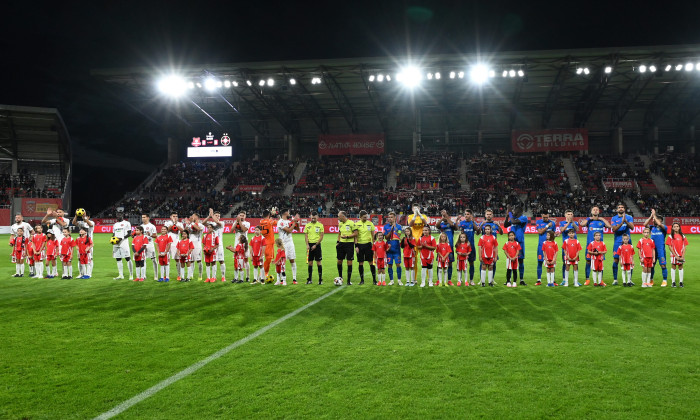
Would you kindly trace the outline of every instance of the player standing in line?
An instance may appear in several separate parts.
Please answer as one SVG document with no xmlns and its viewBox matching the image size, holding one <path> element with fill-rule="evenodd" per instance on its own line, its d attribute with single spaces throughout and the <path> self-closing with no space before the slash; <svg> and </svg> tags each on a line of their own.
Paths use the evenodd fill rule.
<svg viewBox="0 0 700 420">
<path fill-rule="evenodd" d="M 567 263 L 566 252 L 565 248 L 564 243 L 569 237 L 569 230 L 574 232 L 573 238 L 577 240 L 577 234 L 579 231 L 579 226 L 578 222 L 574 221 L 573 214 L 572 210 L 567 209 L 565 212 L 565 219 L 559 222 L 559 234 L 561 235 L 562 241 L 562 278 L 566 278 L 566 273 L 568 270 L 569 264 Z M 568 282 L 566 284 L 568 287 Z M 577 273 L 577 269 L 575 272 Z"/>
<path fill-rule="evenodd" d="M 634 229 L 633 218 L 631 215 L 627 215 L 625 205 L 621 203 L 618 203 L 617 208 L 617 215 L 611 218 L 611 224 L 614 237 L 613 254 L 614 259 L 613 266 L 613 284 L 616 285 L 617 281 L 619 262 L 619 256 L 617 253 L 618 248 L 622 243 L 622 235 L 626 233 L 630 235 Z"/>
<path fill-rule="evenodd" d="M 21 213 L 17 213 L 15 216 L 15 223 L 11 227 L 11 240 L 18 236 L 18 229 L 21 228 L 23 233 L 22 236 L 26 239 L 24 240 L 29 240 L 34 232 L 34 230 L 29 223 L 25 222 Z M 35 276 L 30 266 L 30 277 Z M 24 273 L 24 264 L 22 264 L 22 276 Z M 24 247 L 26 252 L 27 247 L 25 243 Z M 20 241 L 21 244 L 26 241 Z"/>
<path fill-rule="evenodd" d="M 324 225 L 318 221 L 318 213 L 314 211 L 311 214 L 311 221 L 305 225 L 304 231 L 307 253 L 308 271 L 308 275 L 306 284 L 312 284 L 313 265 L 315 260 L 318 268 L 318 273 L 319 285 L 322 284 L 322 242 L 324 235 Z"/>
<path fill-rule="evenodd" d="M 447 233 L 443 232 L 439 235 L 436 251 L 436 256 L 438 279 L 438 285 L 444 286 L 446 285 L 453 286 L 453 283 L 448 278 L 451 267 L 452 267 L 450 257 L 454 258 L 453 250 L 452 246 L 449 242 Z"/>
<path fill-rule="evenodd" d="M 487 208 L 484 213 L 484 221 L 479 225 L 478 232 L 479 234 L 483 234 L 484 228 L 486 226 L 491 226 L 491 234 L 495 239 L 498 234 L 503 234 L 504 232 L 503 228 L 497 222 L 493 220 L 493 209 Z M 495 277 L 497 262 L 499 258 L 497 248 L 494 248 L 494 261 L 491 266 L 491 270 L 493 273 L 493 277 Z"/>
<path fill-rule="evenodd" d="M 506 287 L 517 287 L 517 272 L 520 261 L 521 252 L 521 245 L 516 239 L 516 234 L 512 229 L 508 234 L 508 241 L 504 244 L 503 249 L 506 259 Z M 511 284 L 511 276 L 513 280 Z"/>
<path fill-rule="evenodd" d="M 177 213 L 173 213 L 169 216 L 171 220 L 165 222 L 164 225 L 168 230 L 168 234 L 171 239 L 173 244 L 177 244 L 179 241 L 179 234 L 184 228 L 183 223 L 179 222 Z M 177 246 L 172 246 L 171 251 L 170 258 L 175 261 L 176 268 L 178 275 L 178 281 L 181 281 L 180 274 L 179 260 L 180 259 L 176 258 L 177 250 Z"/>
<path fill-rule="evenodd" d="M 246 221 L 246 211 L 240 211 L 237 217 L 234 221 L 231 229 L 235 236 L 235 244 L 242 243 L 240 239 L 241 236 L 245 237 L 247 245 L 248 241 L 248 234 L 250 227 L 250 222 Z M 245 272 L 245 281 L 249 282 L 249 255 L 250 249 L 246 246 L 247 254 L 244 257 L 242 270 L 246 271 Z M 239 283 L 242 283 L 243 278 L 239 278 Z"/>
<path fill-rule="evenodd" d="M 88 261 L 86 269 L 84 275 L 80 278 L 88 279 L 92 277 L 92 273 L 94 264 L 93 258 L 94 250 L 94 233 L 95 223 L 91 220 L 88 211 L 82 217 L 75 215 L 72 223 L 80 228 L 85 230 L 87 235 L 91 241 L 93 245 L 89 249 L 87 256 Z"/>
<path fill-rule="evenodd" d="M 541 214 L 541 219 L 536 221 L 536 229 L 539 236 L 537 250 L 538 262 L 536 287 L 541 285 L 542 268 L 544 261 L 544 257 L 542 249 L 543 244 L 548 238 L 547 231 L 556 232 L 556 225 L 555 221 L 549 219 L 549 211 L 543 210 Z"/>
<path fill-rule="evenodd" d="M 635 285 L 632 281 L 632 269 L 634 265 L 634 258 L 635 252 L 634 248 L 630 243 L 630 239 L 629 235 L 625 234 L 622 237 L 623 243 L 618 250 L 618 252 L 620 259 L 620 264 L 622 265 L 623 287 L 631 287 Z"/>
<path fill-rule="evenodd" d="M 384 241 L 384 236 L 382 231 L 378 231 L 374 236 L 376 241 L 372 245 L 373 257 L 374 259 L 373 264 L 377 267 L 378 273 L 378 281 L 377 285 L 382 286 L 386 286 L 386 277 L 385 273 L 386 259 L 387 252 L 390 248 L 390 245 Z"/>
<path fill-rule="evenodd" d="M 412 234 L 411 228 L 407 226 L 404 229 L 404 235 L 401 241 L 400 245 L 402 249 L 404 262 L 404 266 L 406 269 L 406 281 L 405 286 L 415 286 L 415 268 L 416 242 Z"/>
<path fill-rule="evenodd" d="M 152 261 L 154 281 L 158 281 L 159 277 L 158 262 L 156 257 L 155 243 L 158 236 L 156 227 L 150 222 L 150 218 L 148 214 L 142 214 L 141 217 L 143 233 L 148 239 L 144 256 L 143 274 L 141 278 L 145 279 L 146 275 L 146 271 L 145 259 L 149 259 Z"/>
<path fill-rule="evenodd" d="M 81 228 L 79 232 L 79 236 L 76 240 L 76 244 L 78 249 L 79 257 L 79 272 L 80 274 L 79 279 L 89 279 L 89 264 L 91 252 L 93 247 L 93 243 L 92 238 L 90 238 L 85 229 Z"/>
<path fill-rule="evenodd" d="M 434 252 L 437 246 L 435 239 L 431 235 L 430 227 L 426 225 L 423 228 L 423 233 L 418 246 L 420 252 L 422 269 L 421 276 L 422 281 L 420 287 L 425 287 L 426 272 L 429 280 L 429 287 L 433 287 L 433 270 L 432 272 L 434 257 Z"/>
<path fill-rule="evenodd" d="M 130 257 L 129 242 L 128 238 L 132 235 L 132 228 L 130 222 L 126 220 L 123 212 L 118 212 L 116 215 L 118 222 L 113 225 L 113 236 L 117 238 L 118 240 L 117 244 L 113 245 L 113 258 L 117 260 L 118 276 L 114 278 L 115 280 L 124 279 L 123 272 L 123 266 L 122 259 L 126 259 L 129 272 L 129 280 L 133 280 L 133 264 Z"/>
<path fill-rule="evenodd" d="M 441 219 L 438 225 L 439 230 L 446 235 L 448 245 L 452 251 L 454 248 L 454 232 L 457 227 L 444 208 L 441 212 Z M 444 275 L 442 280 L 440 280 L 440 276 L 439 257 L 438 260 L 438 286 L 444 279 L 444 282 L 449 282 L 449 285 L 452 285 L 451 279 L 452 277 L 454 257 L 454 253 L 450 253 L 448 257 L 447 265 L 447 273 Z"/>
<path fill-rule="evenodd" d="M 58 253 L 60 256 L 60 245 L 63 238 L 63 228 L 69 226 L 69 220 L 63 216 L 65 215 L 63 209 L 54 210 L 51 208 L 47 209 L 47 213 L 42 220 L 41 224 L 48 224 L 50 230 L 53 232 L 54 236 L 58 243 Z M 57 271 L 53 274 L 57 276 Z M 50 219 L 48 218 L 53 217 Z"/>
<path fill-rule="evenodd" d="M 429 224 L 429 219 L 424 215 L 420 213 L 420 207 L 417 203 L 412 206 L 413 214 L 409 215 L 407 219 L 408 226 L 411 228 L 413 237 L 417 245 L 416 250 L 416 261 L 418 261 L 419 255 L 418 255 L 420 243 L 421 238 L 423 234 L 423 228 Z M 414 283 L 417 276 L 417 263 L 413 275 Z"/>
<path fill-rule="evenodd" d="M 608 221 L 599 216 L 600 210 L 598 206 L 593 206 L 591 209 L 591 216 L 585 220 L 581 222 L 580 227 L 587 227 L 587 240 L 586 249 L 587 251 L 590 244 L 595 241 L 595 232 L 600 233 L 600 241 L 604 241 L 604 229 L 606 228 L 611 229 L 612 227 Z M 590 283 L 591 261 L 591 256 L 586 251 L 586 280 L 584 285 L 588 286 Z"/>
<path fill-rule="evenodd" d="M 44 228 L 40 225 L 36 225 L 34 232 L 35 232 L 31 239 L 33 246 L 35 265 L 35 278 L 43 278 L 44 261 L 46 257 L 46 245 L 47 239 L 46 235 L 42 232 Z"/>
<path fill-rule="evenodd" d="M 200 221 L 198 213 L 194 213 L 187 219 L 184 227 L 189 233 L 189 240 L 193 243 L 194 247 L 192 254 L 193 263 L 196 263 L 197 268 L 199 275 L 199 280 L 202 281 L 203 279 L 204 272 L 202 260 L 202 245 L 201 241 L 205 229 L 204 225 Z M 193 273 L 194 271 L 194 264 L 193 266 Z"/>
<path fill-rule="evenodd" d="M 158 261 L 160 268 L 160 277 L 158 278 L 158 282 L 169 282 L 170 267 L 169 264 L 171 252 L 171 248 L 174 247 L 172 239 L 166 226 L 161 226 L 161 235 L 158 236 L 155 241 L 157 243 L 158 251 Z"/>
<path fill-rule="evenodd" d="M 274 247 L 275 243 L 274 232 L 273 228 L 276 224 L 272 216 L 271 211 L 265 210 L 263 214 L 263 218 L 260 222 L 261 233 L 265 239 L 265 252 L 264 271 L 265 277 L 268 275 L 271 262 L 275 259 L 275 251 Z"/>
<path fill-rule="evenodd" d="M 11 258 L 16 267 L 16 273 L 12 277 L 23 277 L 24 273 L 24 261 L 26 256 L 29 239 L 24 234 L 24 227 L 17 227 L 15 230 L 15 236 L 11 238 L 9 243 L 12 248 Z"/>
<path fill-rule="evenodd" d="M 642 235 L 644 236 L 638 241 L 637 247 L 639 250 L 639 255 L 640 263 L 643 267 L 642 278 L 642 288 L 652 287 L 651 280 L 651 270 L 654 264 L 654 255 L 655 246 L 654 241 L 650 238 L 651 232 L 650 227 L 644 227 Z"/>
<path fill-rule="evenodd" d="M 465 234 L 470 245 L 471 250 L 467 260 L 469 264 L 469 280 L 464 276 L 465 285 L 466 287 L 468 280 L 473 287 L 474 284 L 475 264 L 476 258 L 476 245 L 474 235 L 476 229 L 478 229 L 473 218 L 473 211 L 470 209 L 465 209 L 464 214 L 464 219 L 460 221 L 459 226 L 460 230 Z"/>
<path fill-rule="evenodd" d="M 296 277 L 297 273 L 295 246 L 293 240 L 293 233 L 295 229 L 299 228 L 299 223 L 300 217 L 297 213 L 292 220 L 289 212 L 291 210 L 287 209 L 282 212 L 281 217 L 277 224 L 277 228 L 279 237 L 282 241 L 284 246 L 286 260 L 289 260 L 291 268 L 293 280 L 293 284 L 297 285 L 297 281 Z"/>
<path fill-rule="evenodd" d="M 253 278 L 254 278 L 253 284 L 264 284 L 263 257 L 265 254 L 265 239 L 262 235 L 260 226 L 256 226 L 254 230 L 254 235 L 250 242 L 250 252 L 252 263 Z M 319 279 L 321 275 L 319 269 Z"/>
<path fill-rule="evenodd" d="M 394 278 L 393 273 L 394 262 L 396 265 L 397 277 L 399 286 L 402 285 L 401 257 L 400 236 L 403 229 L 401 225 L 396 222 L 396 215 L 394 212 L 390 212 L 387 217 L 387 224 L 384 225 L 383 232 L 384 236 L 390 246 L 387 256 L 388 272 L 390 281 L 388 285 L 393 285 Z"/>
<path fill-rule="evenodd" d="M 215 275 L 213 276 L 211 275 L 212 271 L 212 264 L 215 271 L 216 261 L 216 252 L 218 248 L 219 243 L 219 239 L 210 229 L 205 235 L 202 243 L 202 247 L 203 251 L 207 277 L 203 282 L 208 282 L 215 283 L 216 281 Z"/>
<path fill-rule="evenodd" d="M 555 281 L 555 268 L 557 256 L 559 249 L 555 241 L 555 231 L 547 230 L 546 234 L 547 240 L 542 244 L 542 248 L 543 262 L 547 271 L 547 286 L 550 287 L 559 286 Z"/>
<path fill-rule="evenodd" d="M 488 276 L 489 286 L 493 288 L 494 273 L 493 268 L 497 260 L 496 258 L 498 243 L 497 238 L 492 235 L 492 226 L 489 224 L 483 226 L 482 235 L 478 242 L 479 250 L 479 255 L 481 266 L 481 286 L 485 288 L 485 283 L 488 271 Z"/>
<path fill-rule="evenodd" d="M 602 281 L 603 267 L 603 262 L 605 258 L 605 253 L 607 252 L 607 248 L 605 244 L 602 240 L 602 232 L 594 232 L 594 240 L 587 247 L 587 254 L 591 256 L 593 265 L 592 269 L 593 275 L 594 287 L 604 287 L 607 285 Z"/>
<path fill-rule="evenodd" d="M 574 279 L 574 287 L 580 287 L 581 285 L 578 280 L 579 253 L 582 249 L 582 247 L 576 236 L 575 230 L 571 229 L 567 229 L 567 234 L 568 238 L 564 240 L 562 246 L 564 254 L 564 260 L 563 264 L 565 265 L 566 269 L 564 273 L 564 281 L 561 286 L 568 287 L 569 285 L 569 273 L 571 268 L 573 267 Z"/>
<path fill-rule="evenodd" d="M 349 219 L 344 211 L 340 211 L 338 214 L 339 225 L 338 226 L 338 236 L 336 245 L 337 253 L 337 264 L 338 276 L 342 278 L 343 266 L 343 260 L 347 260 L 347 271 L 348 275 L 346 281 L 347 285 L 352 285 L 351 281 L 352 269 L 352 262 L 354 258 L 354 245 L 358 235 L 358 231 L 353 221 Z"/>
<path fill-rule="evenodd" d="M 520 246 L 517 265 L 514 266 L 518 268 L 520 279 L 520 285 L 525 286 L 524 275 L 525 233 L 528 222 L 527 216 L 523 215 L 523 211 L 522 206 L 516 206 L 512 212 L 507 208 L 507 215 L 504 223 L 504 227 L 510 227 L 510 231 L 515 233 L 515 239 Z M 513 283 L 512 287 L 516 287 L 516 273 L 513 271 Z"/>
<path fill-rule="evenodd" d="M 234 278 L 231 283 L 243 283 L 244 271 L 245 271 L 247 255 L 248 255 L 248 245 L 247 238 L 242 235 L 238 235 L 238 241 L 235 246 L 230 245 L 225 248 L 234 253 Z"/>
<path fill-rule="evenodd" d="M 135 227 L 134 236 L 132 240 L 132 248 L 136 270 L 136 277 L 133 281 L 144 282 L 146 275 L 146 268 L 145 264 L 147 247 L 150 241 L 148 236 L 144 235 L 144 227 L 140 225 Z"/>
<path fill-rule="evenodd" d="M 461 279 L 464 278 L 464 285 L 469 287 L 470 283 L 467 277 L 466 267 L 468 259 L 474 252 L 465 232 L 460 233 L 457 241 L 455 245 L 457 256 L 457 286 L 461 286 Z M 473 260 L 471 263 L 471 268 L 473 271 Z"/>
<path fill-rule="evenodd" d="M 54 231 L 48 231 L 46 235 L 47 236 L 46 249 L 46 267 L 47 273 L 46 278 L 53 278 L 57 276 L 57 267 L 56 260 L 57 260 L 59 244 L 53 232 Z"/>
<path fill-rule="evenodd" d="M 285 268 L 286 262 L 286 256 L 284 244 L 282 240 L 279 237 L 275 242 L 277 249 L 277 253 L 274 261 L 276 270 L 276 276 L 277 280 L 273 285 L 280 285 L 285 286 L 287 285 L 286 280 Z"/>
<path fill-rule="evenodd" d="M 672 278 L 672 287 L 676 287 L 675 274 L 678 269 L 679 287 L 683 288 L 683 265 L 684 267 L 686 249 L 688 245 L 688 241 L 682 231 L 680 223 L 674 222 L 671 227 L 671 231 L 669 236 L 667 239 L 667 244 L 671 253 L 671 262 L 672 268 L 671 272 Z"/>
<path fill-rule="evenodd" d="M 650 226 L 651 238 L 655 244 L 655 251 L 656 253 L 655 264 L 651 271 L 651 279 L 650 283 L 653 284 L 656 262 L 658 262 L 662 270 L 663 281 L 660 287 L 666 287 L 668 274 L 666 255 L 666 237 L 668 230 L 666 226 L 664 226 L 663 222 L 654 209 L 651 209 L 651 216 L 645 221 L 644 226 Z"/>
<path fill-rule="evenodd" d="M 179 281 L 186 282 L 190 282 L 193 273 L 192 260 L 192 252 L 194 249 L 194 244 L 189 239 L 189 232 L 184 229 L 180 231 L 181 239 L 177 242 L 176 258 L 179 262 L 178 271 L 179 271 L 178 275 Z"/>
<path fill-rule="evenodd" d="M 360 213 L 360 220 L 354 223 L 358 233 L 357 240 L 355 246 L 355 250 L 357 255 L 358 271 L 361 279 L 359 284 L 364 285 L 364 263 L 366 260 L 369 264 L 371 273 L 373 280 L 373 284 L 377 286 L 376 269 L 373 262 L 374 261 L 372 249 L 372 239 L 376 229 L 374 224 L 369 220 L 369 214 L 363 209 Z"/>
<path fill-rule="evenodd" d="M 59 244 L 60 253 L 62 265 L 62 279 L 73 279 L 72 272 L 73 272 L 72 259 L 73 254 L 76 243 L 71 237 L 69 229 L 66 226 L 63 230 L 63 237 Z"/>
<path fill-rule="evenodd" d="M 202 223 L 209 228 L 218 239 L 219 246 L 216 251 L 215 260 L 219 262 L 219 266 L 221 273 L 221 281 L 226 282 L 226 270 L 223 239 L 223 234 L 226 226 L 220 218 L 220 212 L 215 212 L 210 207 L 208 216 L 204 219 Z M 216 263 L 213 266 L 212 278 L 216 278 Z"/>
</svg>

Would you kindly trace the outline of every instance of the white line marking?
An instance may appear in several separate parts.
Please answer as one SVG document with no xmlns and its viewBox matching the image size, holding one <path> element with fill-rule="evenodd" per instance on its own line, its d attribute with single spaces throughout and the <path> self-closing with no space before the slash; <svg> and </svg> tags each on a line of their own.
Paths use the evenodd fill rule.
<svg viewBox="0 0 700 420">
<path fill-rule="evenodd" d="M 345 286 L 336 288 L 332 292 L 327 293 L 305 305 L 278 319 L 243 338 L 216 352 L 204 359 L 192 365 L 164 380 L 148 389 L 116 406 L 110 410 L 96 417 L 95 420 L 103 420 L 112 418 L 174 383 L 192 374 L 209 363 L 218 359 L 240 346 L 256 338 L 271 329 L 330 296 L 339 291 Z"/>
</svg>

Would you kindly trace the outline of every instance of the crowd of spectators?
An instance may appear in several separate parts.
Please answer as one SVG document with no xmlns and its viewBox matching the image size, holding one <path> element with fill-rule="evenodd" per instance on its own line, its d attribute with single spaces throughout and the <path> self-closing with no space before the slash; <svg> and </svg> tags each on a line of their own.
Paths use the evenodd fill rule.
<svg viewBox="0 0 700 420">
<path fill-rule="evenodd" d="M 629 156 L 624 155 L 618 156 L 586 155 L 582 155 L 573 159 L 581 181 L 583 185 L 590 189 L 594 189 L 603 188 L 602 181 L 609 178 L 618 179 L 627 179 L 645 185 L 653 185 L 650 169 L 645 167 L 644 163 L 638 155 Z"/>
<path fill-rule="evenodd" d="M 503 154 L 486 154 L 478 155 L 468 159 L 468 174 L 467 178 L 471 189 L 487 191 L 506 189 L 511 189 L 520 194 L 526 194 L 532 191 L 559 190 L 569 191 L 569 182 L 562 164 L 561 159 L 545 155 L 525 156 L 520 156 L 501 153 Z"/>
<path fill-rule="evenodd" d="M 434 152 L 424 152 L 414 156 L 409 156 L 398 154 L 392 156 L 394 165 L 396 170 L 397 189 L 424 189 L 416 186 L 420 184 L 428 184 L 433 188 L 437 187 L 442 190 L 452 190 L 461 188 L 460 175 L 461 159 L 457 157 L 454 153 L 446 152 L 442 153 Z"/>
<path fill-rule="evenodd" d="M 297 163 L 278 158 L 274 160 L 248 160 L 242 161 L 229 173 L 224 189 L 226 191 L 234 191 L 238 185 L 264 185 L 264 191 L 269 193 L 282 192 L 286 185 L 292 184 L 296 181 L 294 177 L 294 169 Z"/>
<path fill-rule="evenodd" d="M 318 212 L 321 217 L 325 217 L 329 215 L 326 209 L 326 199 L 316 196 L 286 196 L 278 194 L 255 194 L 247 193 L 242 197 L 238 198 L 245 203 L 241 206 L 241 210 L 245 210 L 248 217 L 263 217 L 265 211 L 273 207 L 277 207 L 280 212 L 290 208 L 293 214 L 298 213 L 306 218 L 314 211 Z"/>
<path fill-rule="evenodd" d="M 229 164 L 222 162 L 213 162 L 183 161 L 163 169 L 161 173 L 150 185 L 143 190 L 144 193 L 150 193 L 168 195 L 184 193 L 196 193 L 210 191 L 218 184 Z"/>
<path fill-rule="evenodd" d="M 341 192 L 359 192 L 369 190 L 384 190 L 387 181 L 387 177 L 392 165 L 392 161 L 382 156 L 374 157 L 343 156 L 345 157 L 331 157 L 320 159 L 307 159 L 305 171 L 294 189 L 294 193 Z"/>
<path fill-rule="evenodd" d="M 658 155 L 654 158 L 650 169 L 656 173 L 665 177 L 674 190 L 700 190 L 700 178 L 698 175 L 700 168 L 700 160 L 697 156 L 686 154 L 674 153 Z"/>
<path fill-rule="evenodd" d="M 555 191 L 545 191 L 533 193 L 528 197 L 526 208 L 531 211 L 533 215 L 538 215 L 546 211 L 553 217 L 563 217 L 566 210 L 572 210 L 576 216 L 585 216 L 590 214 L 590 209 L 595 205 L 600 208 L 600 215 L 608 217 L 615 215 L 616 206 L 620 202 L 624 202 L 625 197 L 633 197 L 637 194 L 631 190 L 613 190 L 605 191 L 601 189 L 594 191 L 584 188 L 578 188 L 567 192 Z M 630 210 L 629 214 L 633 214 Z"/>
<path fill-rule="evenodd" d="M 692 195 L 674 193 L 674 194 L 641 194 L 635 202 L 645 216 L 651 213 L 651 209 L 655 209 L 660 216 L 679 216 L 700 215 L 700 195 L 696 194 Z"/>
<path fill-rule="evenodd" d="M 16 174 L 4 173 L 0 174 L 0 190 L 4 193 L 0 197 L 5 196 L 5 199 L 9 201 L 11 197 L 55 198 L 60 198 L 62 194 L 61 189 L 55 188 L 47 188 L 41 189 L 37 187 L 36 180 L 36 174 L 24 170 Z"/>
</svg>

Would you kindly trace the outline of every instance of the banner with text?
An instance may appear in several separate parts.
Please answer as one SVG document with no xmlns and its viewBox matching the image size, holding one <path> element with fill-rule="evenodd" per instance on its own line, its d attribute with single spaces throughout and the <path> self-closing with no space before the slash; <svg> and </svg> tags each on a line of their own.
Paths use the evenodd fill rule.
<svg viewBox="0 0 700 420">
<path fill-rule="evenodd" d="M 602 180 L 603 186 L 607 189 L 634 189 L 635 187 L 634 182 L 629 179 L 623 179 L 607 178 Z"/>
<path fill-rule="evenodd" d="M 24 217 L 42 217 L 46 215 L 46 211 L 50 208 L 56 210 L 62 206 L 62 200 L 54 198 L 22 198 L 21 212 Z"/>
<path fill-rule="evenodd" d="M 385 139 L 384 134 L 356 134 L 334 135 L 327 135 L 323 134 L 319 136 L 318 151 L 318 155 L 379 155 L 384 153 L 385 149 Z"/>
<path fill-rule="evenodd" d="M 550 129 L 548 130 L 530 130 L 526 131 L 516 130 L 512 130 L 512 150 L 517 153 L 554 152 L 588 150 L 589 145 L 588 140 L 588 133 L 587 129 Z"/>
</svg>

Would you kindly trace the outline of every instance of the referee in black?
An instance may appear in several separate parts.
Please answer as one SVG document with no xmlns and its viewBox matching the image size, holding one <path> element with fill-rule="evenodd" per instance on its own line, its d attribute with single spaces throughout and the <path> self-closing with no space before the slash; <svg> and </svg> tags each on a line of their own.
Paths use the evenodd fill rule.
<svg viewBox="0 0 700 420">
<path fill-rule="evenodd" d="M 338 236 L 336 248 L 337 250 L 337 266 L 338 274 L 342 279 L 343 264 L 343 260 L 347 260 L 348 270 L 347 285 L 352 285 L 351 281 L 352 269 L 352 264 L 354 257 L 354 248 L 358 233 L 354 222 L 347 218 L 346 212 L 340 211 L 338 214 L 339 225 L 338 226 Z"/>
<path fill-rule="evenodd" d="M 312 284 L 313 264 L 316 260 L 318 268 L 318 284 L 322 285 L 322 253 L 321 244 L 324 234 L 324 225 L 318 221 L 318 212 L 311 212 L 311 221 L 307 223 L 304 229 L 307 251 L 308 273 L 307 284 Z"/>
</svg>

